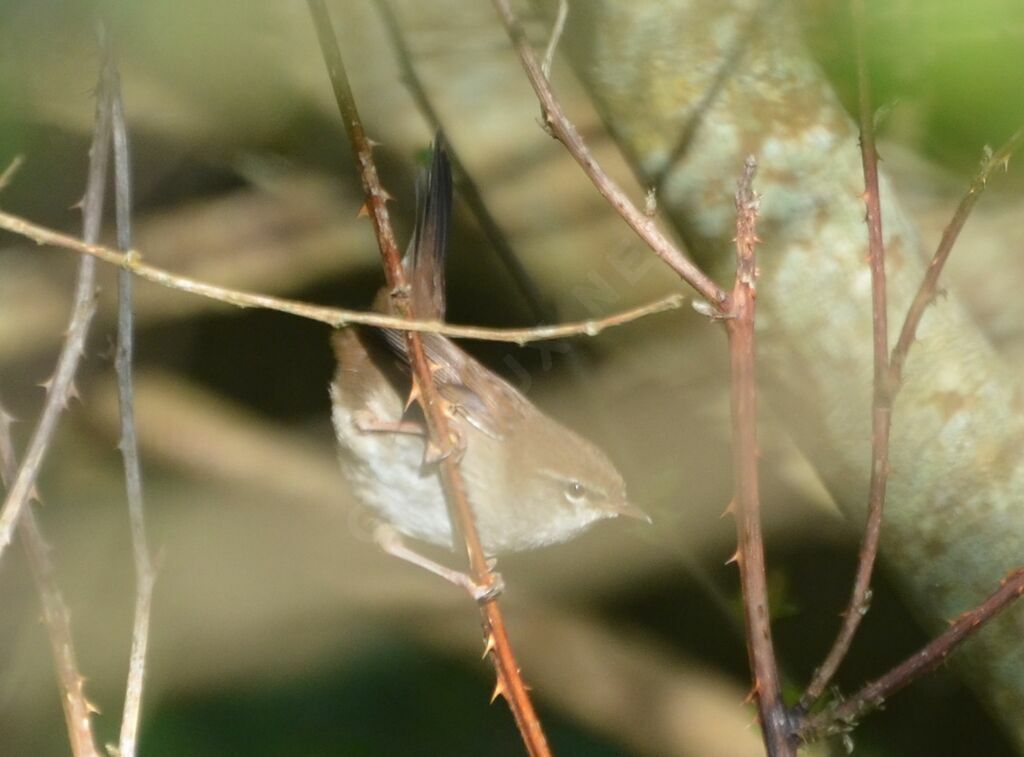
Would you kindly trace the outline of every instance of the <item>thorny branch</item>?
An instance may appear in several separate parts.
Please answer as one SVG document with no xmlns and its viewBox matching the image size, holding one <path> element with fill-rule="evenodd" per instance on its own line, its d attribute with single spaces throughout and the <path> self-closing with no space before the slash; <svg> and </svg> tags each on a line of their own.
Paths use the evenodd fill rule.
<svg viewBox="0 0 1024 757">
<path fill-rule="evenodd" d="M 959 234 L 995 166 L 1005 165 L 1024 139 L 1024 129 L 1016 133 L 1001 149 L 987 157 L 946 229 L 905 318 L 896 346 L 888 353 L 886 312 L 884 252 L 873 119 L 863 43 L 864 12 L 862 0 L 852 0 L 860 100 L 861 145 L 865 179 L 870 262 L 872 277 L 874 376 L 872 463 L 867 522 L 852 593 L 839 634 L 823 665 L 817 670 L 800 702 L 797 716 L 807 713 L 824 691 L 843 660 L 869 604 L 871 575 L 878 548 L 888 473 L 889 435 L 893 402 L 902 384 L 903 368 L 925 310 L 938 294 L 938 279 Z M 906 661 L 844 703 L 803 722 L 797 731 L 806 742 L 828 731 L 847 730 L 854 720 L 874 708 L 886 697 L 934 667 L 965 638 L 1021 594 L 1024 570 L 1017 570 L 1004 580 L 1003 587 L 977 608 L 963 614 L 952 628 Z"/>
<path fill-rule="evenodd" d="M 134 415 L 134 395 L 132 374 L 134 340 L 133 329 L 132 272 L 123 269 L 118 272 L 118 325 L 115 361 L 121 422 L 120 449 L 122 453 L 136 577 L 136 593 L 129 667 L 118 748 L 118 757 L 132 757 L 136 754 L 155 575 L 146 538 L 140 465 Z M 112 56 L 108 51 L 112 91 L 112 134 L 113 140 L 117 242 L 122 251 L 131 250 L 131 186 L 129 151 L 126 122 L 118 72 Z"/>
<path fill-rule="evenodd" d="M 752 188 L 757 163 L 751 155 L 746 161 L 736 196 L 737 223 L 736 228 L 737 267 L 729 317 L 725 322 L 729 340 L 730 357 L 734 499 L 730 507 L 736 519 L 738 545 L 735 557 L 740 573 L 749 659 L 765 744 L 771 756 L 795 755 L 795 748 L 789 737 L 789 724 L 780 684 L 771 633 L 763 538 L 761 528 L 758 464 L 756 384 L 755 318 L 756 295 L 756 222 L 759 200 Z"/>
<path fill-rule="evenodd" d="M 451 337 L 515 343 L 521 345 L 532 342 L 581 335 L 594 336 L 607 328 L 622 325 L 650 315 L 679 308 L 685 298 L 678 294 L 670 295 L 647 304 L 618 312 L 605 317 L 553 325 L 522 328 L 491 328 L 450 324 L 436 321 L 411 319 L 379 313 L 327 307 L 268 295 L 250 293 L 219 286 L 176 274 L 142 262 L 143 254 L 137 250 L 120 252 L 98 244 L 85 242 L 71 236 L 34 224 L 19 217 L 0 211 L 0 228 L 30 239 L 40 245 L 50 245 L 81 253 L 124 268 L 140 278 L 162 286 L 240 307 L 268 309 L 324 323 L 337 328 L 351 324 L 429 333 L 437 333 Z"/>
<path fill-rule="evenodd" d="M 33 491 L 35 482 L 61 413 L 75 391 L 73 381 L 84 350 L 85 341 L 95 308 L 95 260 L 87 257 L 80 262 L 70 322 L 54 374 L 49 381 L 45 405 L 27 448 L 21 466 L 8 491 L 0 515 L 0 556 L 9 543 L 20 515 Z M 89 172 L 85 194 L 82 202 L 83 222 L 83 238 L 87 244 L 95 244 L 99 233 L 111 136 L 110 112 L 111 92 L 110 70 L 104 63 L 97 91 L 96 122 L 93 139 L 90 149 Z"/>
<path fill-rule="evenodd" d="M 899 337 L 891 355 L 888 380 L 893 397 L 899 391 L 903 376 L 903 368 L 924 312 L 938 295 L 938 280 L 956 241 L 972 210 L 985 188 L 991 172 L 998 166 L 1006 167 L 1011 156 L 1024 141 L 1024 127 L 1015 133 L 1003 146 L 984 160 L 981 168 L 969 187 L 944 231 L 941 240 L 905 318 Z"/>
<path fill-rule="evenodd" d="M 1018 568 L 1003 579 L 999 588 L 981 604 L 959 616 L 944 633 L 881 677 L 870 683 L 841 703 L 805 720 L 799 730 L 800 738 L 806 743 L 824 736 L 847 732 L 866 714 L 881 707 L 887 699 L 922 675 L 936 668 L 963 642 L 1024 593 L 1024 568 Z"/>
<path fill-rule="evenodd" d="M 860 99 L 859 108 L 861 149 L 864 175 L 872 294 L 873 382 L 871 466 L 866 524 L 851 596 L 838 634 L 822 665 L 818 668 L 800 701 L 801 708 L 807 711 L 826 689 L 847 653 L 858 628 L 870 605 L 870 584 L 879 545 L 889 469 L 889 443 L 891 423 L 892 401 L 889 380 L 889 361 L 885 259 L 878 177 L 878 159 L 874 137 L 873 114 L 863 41 L 863 5 L 861 0 L 853 0 L 854 29 Z"/>
<path fill-rule="evenodd" d="M 95 307 L 95 260 L 84 257 L 80 263 L 70 323 L 54 375 L 50 381 L 44 409 L 31 439 L 22 465 L 18 468 L 9 431 L 10 417 L 0 408 L 0 453 L 7 493 L 0 519 L 0 551 L 10 542 L 12 530 L 17 527 L 24 543 L 30 566 L 39 591 L 57 674 L 71 749 L 75 757 L 98 757 L 99 753 L 92 730 L 91 715 L 95 711 L 84 695 L 84 681 L 77 664 L 67 606 L 56 583 L 48 545 L 28 501 L 35 494 L 35 482 L 61 412 L 74 392 L 73 382 Z M 109 59 L 104 56 L 97 94 L 96 119 L 90 152 L 87 186 L 82 202 L 84 237 L 91 242 L 96 242 L 101 221 L 111 135 L 112 80 Z M 19 158 L 0 176 L 0 186 L 7 184 L 20 164 Z"/>
<path fill-rule="evenodd" d="M 92 729 L 91 715 L 95 711 L 84 694 L 84 679 L 78 667 L 71 629 L 68 607 L 56 582 L 55 569 L 50 557 L 51 549 L 30 506 L 24 510 L 18 522 L 18 533 L 24 545 L 30 568 L 40 596 L 44 622 L 49 638 L 72 754 L 76 757 L 100 757 Z M 9 485 L 17 473 L 17 463 L 10 431 L 11 418 L 0 406 L 0 460 L 4 485 Z"/>
<path fill-rule="evenodd" d="M 651 218 L 636 208 L 590 154 L 574 125 L 564 113 L 508 0 L 494 0 L 495 6 L 539 100 L 548 130 L 563 143 L 604 197 L 660 258 L 707 300 L 712 315 L 724 320 L 729 335 L 732 376 L 733 449 L 738 546 L 736 557 L 740 568 L 750 661 L 766 747 L 772 756 L 796 754 L 788 714 L 782 697 L 771 634 L 761 521 L 757 464 L 756 383 L 754 337 L 756 216 L 759 203 L 751 188 L 757 162 L 749 158 L 737 194 L 737 235 L 738 267 L 731 295 L 720 288 L 657 229 Z"/>
<path fill-rule="evenodd" d="M 493 0 L 495 6 L 541 105 L 543 116 L 548 129 L 566 148 L 579 164 L 601 194 L 647 245 L 686 282 L 696 290 L 719 315 L 729 313 L 728 293 L 721 288 L 660 231 L 652 218 L 637 207 L 603 169 L 586 146 L 578 131 L 565 114 L 548 81 L 521 25 L 508 0 Z"/>
<path fill-rule="evenodd" d="M 385 204 L 386 194 L 380 185 L 372 155 L 372 147 L 364 132 L 329 16 L 322 0 L 308 0 L 321 48 L 364 187 L 368 208 L 379 244 L 386 277 L 396 307 L 403 316 L 412 317 L 407 284 Z M 486 652 L 490 654 L 497 676 L 495 695 L 503 694 L 508 702 L 528 752 L 532 755 L 550 755 L 547 741 L 523 680 L 506 633 L 504 619 L 496 600 L 494 596 L 479 605 Z M 481 544 L 459 465 L 454 455 L 446 455 L 439 463 L 442 482 L 453 520 L 464 541 L 473 580 L 483 586 L 493 585 L 495 579 Z M 450 449 L 451 433 L 445 413 L 437 395 L 430 367 L 419 334 L 406 330 L 410 362 L 432 442 L 440 449 Z"/>
</svg>

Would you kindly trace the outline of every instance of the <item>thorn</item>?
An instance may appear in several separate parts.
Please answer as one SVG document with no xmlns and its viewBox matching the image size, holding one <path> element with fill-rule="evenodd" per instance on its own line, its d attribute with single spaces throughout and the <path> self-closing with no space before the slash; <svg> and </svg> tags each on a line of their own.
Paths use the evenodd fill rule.
<svg viewBox="0 0 1024 757">
<path fill-rule="evenodd" d="M 656 187 L 649 187 L 646 194 L 645 199 L 644 213 L 647 217 L 652 218 L 657 214 L 657 192 Z"/>
<path fill-rule="evenodd" d="M 490 653 L 494 651 L 495 647 L 495 641 L 493 633 L 489 633 L 486 640 L 484 650 L 481 659 L 485 659 Z"/>
<path fill-rule="evenodd" d="M 68 210 L 78 210 L 80 211 L 84 209 L 85 196 L 84 195 L 76 202 L 69 206 Z"/>
<path fill-rule="evenodd" d="M 743 704 L 751 704 L 755 699 L 757 695 L 758 691 L 758 687 L 756 683 L 755 683 L 744 698 Z"/>
<path fill-rule="evenodd" d="M 737 549 L 724 564 L 729 565 L 734 563 L 738 564 L 740 556 L 739 549 Z"/>
<path fill-rule="evenodd" d="M 385 189 L 382 187 L 379 192 L 379 194 L 385 202 L 394 201 L 395 198 Z"/>
<path fill-rule="evenodd" d="M 29 502 L 34 502 L 40 505 L 42 504 L 42 501 L 40 493 L 36 485 L 34 483 L 29 492 L 27 500 Z"/>
<path fill-rule="evenodd" d="M 364 202 L 360 207 L 357 213 L 357 219 L 362 218 L 369 218 L 369 211 L 368 202 Z"/>
<path fill-rule="evenodd" d="M 77 387 L 74 381 L 68 387 L 67 395 L 65 401 L 65 407 L 72 399 L 76 399 L 81 403 L 81 396 Z"/>
<path fill-rule="evenodd" d="M 102 714 L 101 709 L 87 698 L 83 697 L 86 706 L 87 712 L 94 714 Z"/>
<path fill-rule="evenodd" d="M 366 141 L 368 145 L 372 150 L 382 145 L 382 143 L 378 141 L 368 137 L 367 136 Z"/>
<path fill-rule="evenodd" d="M 493 704 L 499 696 L 506 697 L 507 691 L 501 675 L 499 672 L 495 687 L 490 698 L 489 704 Z"/>
<path fill-rule="evenodd" d="M 37 384 L 40 387 L 44 389 L 47 394 L 49 393 L 52 387 L 53 381 L 53 375 L 51 377 Z"/>
<path fill-rule="evenodd" d="M 415 378 L 413 378 L 409 395 L 405 404 L 403 412 L 407 412 L 414 403 L 420 401 L 422 395 L 420 391 L 419 386 Z"/>
<path fill-rule="evenodd" d="M 723 518 L 729 515 L 735 515 L 736 510 L 736 506 L 735 499 L 731 499 L 721 514 L 719 518 Z"/>
</svg>

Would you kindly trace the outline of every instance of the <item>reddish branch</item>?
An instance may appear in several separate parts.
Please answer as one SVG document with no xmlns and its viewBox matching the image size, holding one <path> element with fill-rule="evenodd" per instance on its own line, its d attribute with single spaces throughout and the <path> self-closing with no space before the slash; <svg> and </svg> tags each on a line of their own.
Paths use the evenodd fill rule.
<svg viewBox="0 0 1024 757">
<path fill-rule="evenodd" d="M 769 755 L 795 755 L 795 745 L 790 741 L 788 716 L 783 702 L 771 634 L 769 605 L 760 512 L 757 431 L 755 321 L 756 289 L 756 220 L 759 201 L 751 186 L 757 165 L 753 158 L 748 157 L 736 196 L 737 220 L 737 270 L 731 298 L 731 311 L 726 321 L 730 349 L 734 492 L 733 509 L 736 520 L 738 548 L 735 557 L 740 572 L 749 659 L 764 739 Z"/>
<path fill-rule="evenodd" d="M 387 196 L 380 184 L 372 156 L 372 147 L 364 132 L 330 20 L 322 0 L 308 0 L 323 54 L 367 198 L 367 209 L 373 223 L 384 266 L 387 282 L 397 309 L 403 317 L 412 317 L 406 280 L 385 204 Z M 496 599 L 492 598 L 481 604 L 480 611 L 487 652 L 491 655 L 497 674 L 496 695 L 501 694 L 507 699 L 527 749 L 531 755 L 550 755 L 544 733 L 529 697 L 506 633 L 504 620 Z M 455 455 L 446 455 L 440 463 L 441 478 L 454 521 L 464 541 L 473 579 L 481 586 L 491 585 L 495 580 L 483 551 L 459 466 Z M 431 371 L 418 333 L 406 332 L 412 370 L 432 441 L 440 449 L 450 449 L 451 431 L 435 389 Z"/>
<path fill-rule="evenodd" d="M 817 669 L 800 702 L 802 708 L 809 709 L 827 687 L 847 653 L 858 628 L 870 605 L 870 585 L 879 545 L 889 469 L 889 443 L 891 423 L 892 396 L 890 391 L 885 258 L 877 167 L 878 159 L 875 145 L 870 90 L 863 48 L 863 6 L 861 0 L 853 0 L 855 42 L 860 99 L 860 138 L 865 187 L 872 295 L 873 351 L 874 372 L 873 383 L 871 466 L 866 525 L 852 591 L 837 638 L 821 666 Z"/>
<path fill-rule="evenodd" d="M 979 606 L 960 615 L 943 634 L 881 677 L 865 686 L 851 697 L 834 707 L 806 720 L 799 730 L 802 741 L 809 742 L 821 737 L 849 731 L 864 715 L 882 706 L 887 699 L 922 675 L 936 668 L 962 643 L 1024 593 L 1024 568 L 1018 568 L 1003 579 L 999 588 Z"/>
<path fill-rule="evenodd" d="M 691 286 L 722 316 L 729 312 L 728 293 L 720 287 L 659 230 L 654 220 L 635 205 L 603 169 L 586 146 L 576 128 L 566 115 L 554 94 L 529 41 L 508 0 L 493 0 L 496 9 L 507 31 L 540 103 L 546 127 L 550 133 L 560 141 L 579 164 L 600 193 L 648 246 L 685 281 Z"/>
<path fill-rule="evenodd" d="M 944 232 L 924 278 L 908 311 L 890 361 L 888 378 L 891 392 L 895 395 L 902 382 L 903 368 L 911 346 L 915 339 L 918 327 L 925 311 L 938 295 L 938 280 L 956 241 L 972 210 L 984 190 L 992 170 L 999 165 L 1006 166 L 1012 153 L 1016 151 L 1024 140 L 1024 127 L 1016 133 L 997 151 L 986 158 Z"/>
</svg>

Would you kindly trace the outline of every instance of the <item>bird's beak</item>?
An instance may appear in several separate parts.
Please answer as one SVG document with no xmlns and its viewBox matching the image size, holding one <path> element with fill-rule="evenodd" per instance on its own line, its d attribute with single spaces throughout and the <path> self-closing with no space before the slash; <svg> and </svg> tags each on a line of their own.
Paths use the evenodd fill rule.
<svg viewBox="0 0 1024 757">
<path fill-rule="evenodd" d="M 616 515 L 644 521 L 649 524 L 652 523 L 651 517 L 645 512 L 628 501 L 623 501 L 616 506 Z"/>
</svg>

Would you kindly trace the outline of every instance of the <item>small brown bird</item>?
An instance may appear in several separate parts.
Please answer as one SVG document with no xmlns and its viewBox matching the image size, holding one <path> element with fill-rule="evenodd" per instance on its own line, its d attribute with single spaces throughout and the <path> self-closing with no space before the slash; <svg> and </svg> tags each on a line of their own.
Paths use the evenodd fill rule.
<svg viewBox="0 0 1024 757">
<path fill-rule="evenodd" d="M 537 408 L 522 394 L 443 335 L 424 333 L 422 339 L 437 389 L 459 442 L 460 465 L 484 550 L 489 556 L 567 541 L 597 520 L 624 515 L 650 519 L 627 501 L 624 481 L 610 460 L 598 448 Z M 431 462 L 422 421 L 404 420 L 411 384 L 404 333 L 348 326 L 332 338 L 338 366 L 330 391 L 341 462 L 358 498 L 401 534 L 435 544 L 453 548 L 453 533 L 436 463 Z M 415 317 L 442 320 L 445 312 L 444 264 L 452 202 L 452 178 L 446 152 L 439 138 L 434 143 L 431 165 L 417 185 L 417 223 L 403 262 Z M 387 291 L 379 293 L 376 307 L 389 312 Z"/>
</svg>

